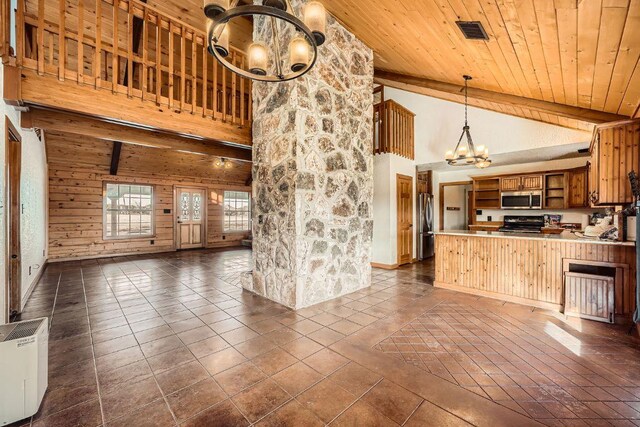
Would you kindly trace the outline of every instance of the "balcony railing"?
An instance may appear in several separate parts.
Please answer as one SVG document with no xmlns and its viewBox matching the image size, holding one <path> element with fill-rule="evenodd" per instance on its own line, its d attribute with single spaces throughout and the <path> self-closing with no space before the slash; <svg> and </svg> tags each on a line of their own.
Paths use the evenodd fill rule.
<svg viewBox="0 0 640 427">
<path fill-rule="evenodd" d="M 374 154 L 391 153 L 414 160 L 414 120 L 415 114 L 399 104 L 392 100 L 388 100 L 374 104 Z"/>
<path fill-rule="evenodd" d="M 188 112 L 244 126 L 250 126 L 252 114 L 251 83 L 222 67 L 206 50 L 205 33 L 201 30 L 167 16 L 152 7 L 135 0 L 18 0 L 16 19 L 17 65 L 34 71 L 41 75 L 57 76 L 60 81 L 71 81 L 154 103 L 174 111 Z M 243 52 L 232 48 L 230 61 L 241 67 L 246 59 Z"/>
</svg>

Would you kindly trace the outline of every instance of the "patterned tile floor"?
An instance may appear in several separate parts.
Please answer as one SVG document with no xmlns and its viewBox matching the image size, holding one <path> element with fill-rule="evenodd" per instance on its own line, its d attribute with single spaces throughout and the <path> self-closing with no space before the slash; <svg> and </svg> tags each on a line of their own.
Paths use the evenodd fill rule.
<svg viewBox="0 0 640 427">
<path fill-rule="evenodd" d="M 559 326 L 555 318 L 536 319 L 531 316 L 521 320 L 507 314 L 455 302 L 443 302 L 415 319 L 374 347 L 478 394 L 548 424 L 569 425 L 585 425 L 580 419 L 585 419 L 590 424 L 609 425 L 601 419 L 609 419 L 616 425 L 640 425 L 640 353 L 638 345 L 603 336 L 586 336 Z"/>
<path fill-rule="evenodd" d="M 427 262 L 392 271 L 374 270 L 370 288 L 296 312 L 241 290 L 240 274 L 249 268 L 250 250 L 240 249 L 223 251 L 208 250 L 52 264 L 48 266 L 27 305 L 23 319 L 47 316 L 51 318 L 50 339 L 49 387 L 39 413 L 15 425 L 52 426 L 107 426 L 362 425 L 470 425 L 513 426 L 538 425 L 532 418 L 559 425 L 633 425 L 638 403 L 638 355 L 636 343 L 617 329 L 600 325 L 584 327 L 590 330 L 579 334 L 549 313 L 432 288 L 433 266 Z M 567 382 L 576 384 L 572 393 Z"/>
</svg>

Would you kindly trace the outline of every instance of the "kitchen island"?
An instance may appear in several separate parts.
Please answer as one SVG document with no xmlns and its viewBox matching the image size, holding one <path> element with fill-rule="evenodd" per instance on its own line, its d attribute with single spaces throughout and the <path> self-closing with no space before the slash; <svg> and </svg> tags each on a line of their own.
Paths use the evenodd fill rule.
<svg viewBox="0 0 640 427">
<path fill-rule="evenodd" d="M 635 308 L 634 296 L 635 274 L 635 243 L 583 239 L 567 231 L 553 235 L 472 231 L 445 231 L 436 234 L 435 286 L 549 309 L 561 310 L 564 302 L 564 277 L 566 272 L 585 271 L 605 272 L 615 277 L 615 314 L 631 314 Z"/>
</svg>

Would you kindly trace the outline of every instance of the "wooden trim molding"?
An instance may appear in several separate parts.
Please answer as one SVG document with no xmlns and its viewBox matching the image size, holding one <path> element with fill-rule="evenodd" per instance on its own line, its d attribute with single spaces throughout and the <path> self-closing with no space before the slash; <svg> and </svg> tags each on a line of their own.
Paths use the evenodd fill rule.
<svg viewBox="0 0 640 427">
<path fill-rule="evenodd" d="M 398 264 L 385 264 L 381 263 L 371 262 L 371 267 L 376 268 L 384 269 L 389 270 L 393 270 L 398 268 L 399 267 Z"/>
<path fill-rule="evenodd" d="M 7 319 L 14 313 L 19 313 L 22 308 L 21 281 L 21 238 L 20 227 L 21 213 L 20 190 L 21 160 L 22 152 L 21 148 L 22 142 L 20 134 L 9 118 L 5 115 L 5 124 L 6 132 L 5 139 L 6 161 L 5 165 L 6 203 L 8 211 L 7 220 L 7 226 L 8 232 L 6 257 L 6 285 L 5 296 Z"/>
<path fill-rule="evenodd" d="M 439 225 L 438 230 L 443 232 L 444 228 L 444 188 L 448 186 L 468 185 L 472 185 L 473 181 L 469 180 L 470 181 L 460 181 L 440 183 L 439 186 Z"/>
</svg>

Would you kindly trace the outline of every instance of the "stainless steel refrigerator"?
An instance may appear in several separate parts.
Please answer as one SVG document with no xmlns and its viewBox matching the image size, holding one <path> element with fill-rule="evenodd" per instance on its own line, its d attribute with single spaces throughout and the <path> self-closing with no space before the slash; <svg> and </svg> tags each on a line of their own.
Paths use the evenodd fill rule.
<svg viewBox="0 0 640 427">
<path fill-rule="evenodd" d="M 418 221 L 417 235 L 418 243 L 417 247 L 418 253 L 418 260 L 422 260 L 433 257 L 435 248 L 434 225 L 434 202 L 433 195 L 425 193 L 419 193 L 417 199 Z"/>
</svg>

